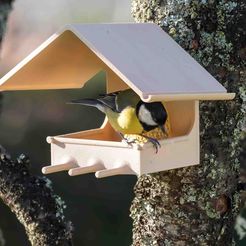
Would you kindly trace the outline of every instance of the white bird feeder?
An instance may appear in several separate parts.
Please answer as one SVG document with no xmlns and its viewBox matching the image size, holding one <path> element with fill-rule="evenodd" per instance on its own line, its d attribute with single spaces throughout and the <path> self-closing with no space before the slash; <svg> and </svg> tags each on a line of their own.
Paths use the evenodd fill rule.
<svg viewBox="0 0 246 246">
<path fill-rule="evenodd" d="M 234 98 L 235 93 L 227 93 L 226 89 L 169 36 L 158 26 L 154 24 L 127 24 L 75 24 L 66 26 L 52 36 L 8 73 L 0 81 L 0 91 L 17 90 L 37 90 L 50 89 L 81 88 L 89 80 L 101 71 L 105 71 L 107 79 L 107 92 L 113 92 L 131 87 L 145 102 L 164 101 L 168 111 L 172 132 L 168 139 L 159 140 L 161 147 L 156 155 L 152 143 L 147 143 L 142 146 L 136 145 L 130 146 L 122 141 L 106 120 L 100 128 L 63 135 L 47 137 L 47 141 L 51 146 L 51 165 L 42 168 L 44 174 L 67 170 L 71 176 L 93 172 L 99 178 L 121 174 L 132 174 L 139 175 L 199 164 L 200 145 L 199 140 L 199 100 L 229 100 Z"/>
</svg>

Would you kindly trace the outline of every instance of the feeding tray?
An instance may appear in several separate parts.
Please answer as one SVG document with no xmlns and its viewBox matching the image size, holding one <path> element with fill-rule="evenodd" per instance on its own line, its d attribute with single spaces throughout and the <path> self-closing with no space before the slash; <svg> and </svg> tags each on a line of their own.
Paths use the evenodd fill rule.
<svg viewBox="0 0 246 246">
<path fill-rule="evenodd" d="M 47 141 L 51 144 L 51 165 L 43 168 L 43 173 L 47 173 L 68 170 L 71 176 L 92 172 L 96 172 L 96 177 L 104 177 L 119 174 L 134 174 L 138 175 L 198 164 L 200 151 L 199 134 L 199 100 L 228 100 L 234 98 L 235 93 L 227 93 L 226 89 L 202 67 L 170 37 L 159 27 L 154 24 L 74 24 L 65 27 L 52 36 L 0 80 L 0 90 L 4 91 L 11 90 L 27 90 L 81 88 L 90 79 L 100 72 L 105 71 L 107 79 L 107 91 L 111 92 L 131 88 L 138 94 L 143 101 L 148 102 L 160 101 L 164 102 L 169 114 L 169 119 L 172 131 L 167 139 L 160 140 L 161 147 L 157 154 L 151 143 L 147 143 L 142 146 L 135 144 L 129 145 L 122 141 L 110 125 L 106 119 L 101 128 L 58 136 L 48 137 Z"/>
</svg>

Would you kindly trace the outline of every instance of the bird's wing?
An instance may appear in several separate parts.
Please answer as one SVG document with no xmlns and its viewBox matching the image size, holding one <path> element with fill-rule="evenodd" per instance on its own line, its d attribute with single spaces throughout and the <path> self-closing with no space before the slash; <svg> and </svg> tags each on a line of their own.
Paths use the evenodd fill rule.
<svg viewBox="0 0 246 246">
<path fill-rule="evenodd" d="M 137 103 L 141 100 L 139 96 L 131 89 L 129 89 L 127 90 L 121 91 L 121 92 L 117 94 L 116 99 L 116 107 L 118 112 L 120 112 L 127 107 L 131 107 L 136 108 Z"/>
<path fill-rule="evenodd" d="M 106 94 L 101 94 L 99 98 L 97 100 L 104 104 L 107 107 L 114 111 L 119 113 L 124 109 L 129 106 L 135 108 L 140 99 L 138 95 L 131 89 L 129 89 L 122 91 L 118 91 Z"/>
<path fill-rule="evenodd" d="M 109 108 L 115 112 L 118 112 L 116 102 L 116 98 L 119 93 L 120 92 L 116 92 L 112 93 L 106 94 L 101 94 L 99 98 L 96 99 L 104 105 L 104 106 Z"/>
<path fill-rule="evenodd" d="M 109 108 L 113 111 L 119 113 L 124 109 L 130 106 L 131 107 L 135 108 L 140 99 L 138 95 L 132 90 L 130 89 L 126 89 L 128 90 L 114 92 L 112 93 L 104 94 L 100 94 L 100 96 L 96 99 L 88 99 L 72 100 L 71 103 L 77 103 L 85 105 L 97 107 L 98 108 L 102 111 L 102 107 Z"/>
</svg>

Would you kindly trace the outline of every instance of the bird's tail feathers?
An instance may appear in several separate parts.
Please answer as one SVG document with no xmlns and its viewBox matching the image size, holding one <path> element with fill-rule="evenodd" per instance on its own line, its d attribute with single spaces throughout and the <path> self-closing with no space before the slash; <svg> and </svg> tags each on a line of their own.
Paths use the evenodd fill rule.
<svg viewBox="0 0 246 246">
<path fill-rule="evenodd" d="M 72 100 L 67 104 L 77 104 L 89 106 L 95 107 L 99 109 L 99 110 L 103 112 L 105 111 L 105 107 L 104 107 L 103 103 L 96 99 L 75 99 L 77 100 Z"/>
</svg>

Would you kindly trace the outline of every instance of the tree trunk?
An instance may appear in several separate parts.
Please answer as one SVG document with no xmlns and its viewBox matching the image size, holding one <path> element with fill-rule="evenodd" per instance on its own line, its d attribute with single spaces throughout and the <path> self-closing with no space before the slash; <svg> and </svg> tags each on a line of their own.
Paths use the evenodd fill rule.
<svg viewBox="0 0 246 246">
<path fill-rule="evenodd" d="M 201 165 L 140 176 L 135 187 L 135 196 L 131 208 L 131 216 L 133 220 L 133 246 L 156 245 L 233 245 L 233 230 L 235 218 L 239 210 L 240 199 L 238 190 L 240 139 L 242 135 L 246 96 L 246 89 L 242 79 L 245 75 L 246 41 L 246 5 L 245 0 L 230 1 L 218 0 L 133 0 L 132 5 L 132 14 L 137 22 L 153 22 L 158 24 L 231 92 L 236 92 L 236 98 L 232 101 L 200 102 Z"/>
<path fill-rule="evenodd" d="M 36 177 L 29 173 L 29 160 L 22 154 L 15 162 L 8 156 L 0 145 L 0 197 L 16 216 L 19 221 L 24 225 L 27 235 L 32 245 L 39 246 L 50 245 L 48 246 L 57 245 L 72 245 L 72 229 L 71 222 L 66 222 L 63 211 L 65 207 L 64 203 L 61 198 L 54 194 L 51 185 L 51 181 L 44 177 Z M 6 25 L 7 17 L 11 9 L 12 1 L 3 0 L 0 4 L 0 44 L 2 39 Z M 0 245 L 4 245 L 5 241 L 0 230 Z M 1 97 L 0 99 L 0 108 L 1 106 Z"/>
</svg>

